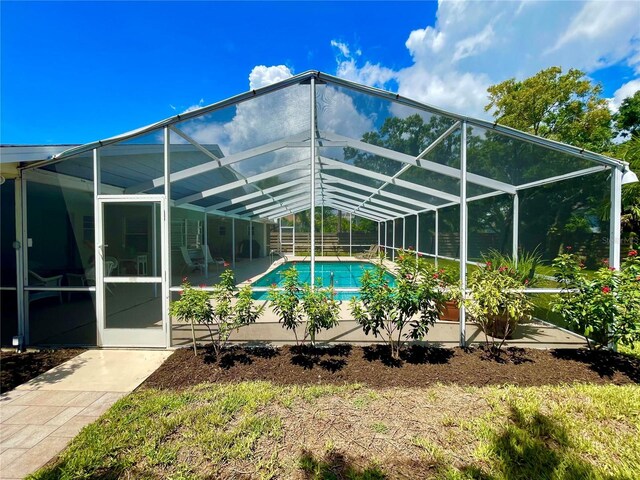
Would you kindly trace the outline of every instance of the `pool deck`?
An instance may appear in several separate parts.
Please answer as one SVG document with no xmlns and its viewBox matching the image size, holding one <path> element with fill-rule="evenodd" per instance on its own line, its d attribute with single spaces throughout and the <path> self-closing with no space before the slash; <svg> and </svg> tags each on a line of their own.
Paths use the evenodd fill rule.
<svg viewBox="0 0 640 480">
<path fill-rule="evenodd" d="M 586 346 L 585 338 L 542 321 L 518 325 L 512 340 L 506 342 L 510 346 L 549 349 L 550 348 L 580 348 Z M 242 328 L 231 335 L 231 340 L 238 343 L 282 345 L 295 343 L 294 333 L 282 328 L 277 316 L 272 310 L 267 302 L 258 302 L 265 304 L 265 311 L 256 323 Z M 317 338 L 318 342 L 335 343 L 350 343 L 363 345 L 382 342 L 374 337 L 365 335 L 350 313 L 349 302 L 343 301 L 340 306 L 340 324 L 331 330 L 320 333 Z M 246 261 L 237 263 L 235 273 L 240 285 L 251 284 L 258 278 L 281 265 L 285 261 L 281 258 L 271 263 L 270 258 L 261 258 L 250 262 Z M 447 347 L 456 347 L 459 343 L 459 322 L 438 321 L 431 329 L 425 339 L 426 343 Z M 177 347 L 188 345 L 192 341 L 190 324 L 173 323 L 172 328 L 173 345 Z M 486 338 L 476 323 L 467 323 L 466 336 L 467 344 L 472 345 L 483 343 Z M 362 261 L 368 260 L 355 257 L 344 257 L 327 256 L 315 258 L 318 262 L 327 261 L 337 262 Z M 208 329 L 196 326 L 196 340 L 202 343 L 209 343 Z M 308 261 L 309 256 L 287 256 L 287 262 Z M 395 263 L 384 259 L 383 264 L 390 271 L 395 270 Z M 213 279 L 210 274 L 209 283 Z"/>
</svg>

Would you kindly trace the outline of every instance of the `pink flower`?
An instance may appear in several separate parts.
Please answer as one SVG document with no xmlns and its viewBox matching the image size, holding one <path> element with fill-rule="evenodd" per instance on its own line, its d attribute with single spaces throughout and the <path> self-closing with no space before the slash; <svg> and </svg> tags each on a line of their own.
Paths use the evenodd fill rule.
<svg viewBox="0 0 640 480">
<path fill-rule="evenodd" d="M 602 288 L 602 292 L 606 294 L 610 293 L 611 290 L 609 286 L 605 286 L 603 287 Z"/>
<path fill-rule="evenodd" d="M 201 284 L 200 283 L 199 288 L 206 288 L 206 284 Z"/>
<path fill-rule="evenodd" d="M 572 246 L 566 246 L 566 250 L 569 251 L 573 250 L 572 249 Z"/>
<path fill-rule="evenodd" d="M 418 257 L 422 257 L 423 256 L 422 253 L 418 253 Z"/>
<path fill-rule="evenodd" d="M 186 283 L 188 280 L 188 276 L 187 278 L 186 276 L 182 278 L 182 283 Z"/>
<path fill-rule="evenodd" d="M 408 250 L 412 251 L 410 250 L 413 250 L 414 247 L 413 246 L 409 246 L 408 249 Z"/>
<path fill-rule="evenodd" d="M 609 264 L 609 260 L 607 259 L 603 259 L 602 262 L 604 265 L 608 265 Z"/>
<path fill-rule="evenodd" d="M 499 268 L 499 272 L 503 272 L 507 270 L 507 267 L 506 266 L 502 266 Z"/>
<path fill-rule="evenodd" d="M 527 285 L 529 284 L 529 279 L 525 279 L 524 284 Z"/>
<path fill-rule="evenodd" d="M 436 274 L 433 274 L 433 278 L 435 279 L 439 278 L 439 274 L 438 273 L 434 273 Z"/>
<path fill-rule="evenodd" d="M 229 262 L 225 261 L 223 264 L 224 267 L 229 267 L 231 264 Z"/>
<path fill-rule="evenodd" d="M 614 267 L 609 267 L 610 272 L 611 271 L 615 271 L 617 269 Z"/>
<path fill-rule="evenodd" d="M 634 257 L 637 256 L 638 253 L 637 250 L 633 249 L 635 250 L 631 250 L 628 252 L 628 256 L 630 257 Z"/>
</svg>

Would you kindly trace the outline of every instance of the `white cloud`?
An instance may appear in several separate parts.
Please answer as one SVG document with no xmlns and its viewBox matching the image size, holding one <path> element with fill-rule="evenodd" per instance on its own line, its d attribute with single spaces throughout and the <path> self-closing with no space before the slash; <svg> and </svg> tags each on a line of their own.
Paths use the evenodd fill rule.
<svg viewBox="0 0 640 480">
<path fill-rule="evenodd" d="M 487 25 L 481 32 L 476 35 L 462 39 L 455 45 L 455 52 L 452 61 L 455 62 L 462 59 L 476 54 L 487 49 L 489 47 L 494 36 L 494 32 L 491 25 Z"/>
<path fill-rule="evenodd" d="M 263 65 L 260 65 L 253 68 L 249 76 L 249 82 L 250 90 L 256 89 L 273 84 L 291 77 L 293 74 L 289 67 L 282 65 L 268 67 Z"/>
<path fill-rule="evenodd" d="M 235 106 L 230 119 L 228 113 L 214 113 L 186 121 L 178 126 L 199 143 L 219 145 L 225 156 L 298 134 L 308 134 L 310 130 L 310 98 L 308 85 L 293 85 L 293 86 L 250 99 Z M 360 138 L 363 133 L 372 129 L 373 122 L 358 112 L 351 97 L 330 86 L 320 87 L 321 96 L 318 118 L 319 128 L 338 132 Z M 308 149 L 284 149 L 242 162 L 233 167 L 246 175 L 292 163 L 304 156 L 308 156 Z M 292 73 L 289 68 L 281 65 L 269 67 L 262 65 L 254 67 L 249 76 L 250 88 L 255 89 L 291 77 Z"/>
<path fill-rule="evenodd" d="M 368 85 L 383 88 L 387 82 L 395 78 L 396 74 L 392 69 L 383 66 L 379 64 L 373 64 L 367 61 L 364 66 L 360 67 L 357 64 L 357 57 L 362 56 L 362 51 L 359 49 L 355 51 L 356 56 L 353 56 L 347 44 L 335 40 L 331 40 L 331 46 L 337 49 L 339 53 L 336 55 L 337 65 L 337 75 L 343 78 Z"/>
<path fill-rule="evenodd" d="M 608 99 L 609 105 L 609 109 L 614 113 L 618 111 L 622 102 L 625 98 L 630 97 L 634 95 L 636 91 L 640 90 L 640 79 L 635 79 L 623 84 L 620 88 L 615 91 L 613 98 Z"/>
<path fill-rule="evenodd" d="M 198 109 L 203 107 L 204 105 L 204 100 L 205 99 L 201 98 L 198 103 L 190 106 L 185 109 L 182 113 L 187 113 Z"/>
<path fill-rule="evenodd" d="M 344 57 L 350 57 L 350 50 L 347 44 L 333 40 L 331 40 L 331 46 L 339 49 L 341 53 Z"/>
<path fill-rule="evenodd" d="M 512 77 L 521 79 L 532 75 L 544 68 L 557 65 L 565 69 L 578 68 L 590 73 L 601 68 L 622 63 L 632 67 L 640 76 L 640 1 L 603 2 L 551 2 L 530 0 L 517 2 L 463 0 L 459 1 L 440 0 L 435 24 L 410 32 L 405 44 L 413 60 L 412 66 L 397 70 L 391 70 L 379 64 L 373 65 L 353 56 L 337 55 L 338 76 L 384 88 L 391 79 L 397 81 L 399 94 L 443 108 L 470 115 L 488 117 L 483 107 L 488 102 L 486 87 Z"/>
<path fill-rule="evenodd" d="M 624 60 L 634 51 L 633 39 L 638 37 L 640 21 L 640 4 L 636 2 L 590 2 L 585 4 L 576 16 L 572 20 L 566 31 L 560 37 L 557 42 L 548 52 L 554 52 L 577 48 L 581 58 L 582 68 L 591 69 L 609 65 Z M 584 46 L 589 47 L 594 46 L 596 50 L 585 49 Z M 637 55 L 637 45 L 635 49 Z"/>
</svg>

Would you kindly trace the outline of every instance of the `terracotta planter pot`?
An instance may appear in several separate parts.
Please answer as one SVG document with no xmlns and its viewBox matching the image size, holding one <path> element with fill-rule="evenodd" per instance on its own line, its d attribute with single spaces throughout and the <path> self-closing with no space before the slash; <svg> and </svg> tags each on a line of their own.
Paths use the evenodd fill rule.
<svg viewBox="0 0 640 480">
<path fill-rule="evenodd" d="M 458 305 L 456 301 L 450 300 L 452 301 L 446 301 L 441 307 L 440 312 L 440 320 L 447 321 L 452 321 L 456 322 L 459 321 L 459 309 Z"/>
<path fill-rule="evenodd" d="M 503 338 L 506 329 L 507 331 L 506 339 L 511 339 L 514 331 L 517 324 L 517 321 L 508 318 L 506 314 L 500 315 L 489 316 L 486 326 L 486 333 L 491 336 L 497 338 Z"/>
</svg>

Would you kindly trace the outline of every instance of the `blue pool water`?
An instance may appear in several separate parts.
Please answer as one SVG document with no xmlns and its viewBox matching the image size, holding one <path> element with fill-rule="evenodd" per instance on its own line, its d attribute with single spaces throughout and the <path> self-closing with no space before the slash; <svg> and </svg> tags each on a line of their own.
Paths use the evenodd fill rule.
<svg viewBox="0 0 640 480">
<path fill-rule="evenodd" d="M 355 262 L 351 261 L 339 262 L 315 262 L 315 274 L 316 280 L 316 285 L 329 286 L 331 274 L 333 271 L 334 279 L 334 287 L 338 290 L 336 296 L 337 300 L 348 300 L 353 297 L 358 295 L 358 291 L 338 291 L 343 288 L 356 289 L 360 287 L 360 279 L 364 272 L 368 270 L 372 270 L 376 267 L 368 262 Z M 310 262 L 289 262 L 279 266 L 253 283 L 252 287 L 267 288 L 274 284 L 281 286 L 283 272 L 295 266 L 299 273 L 299 278 L 302 283 L 310 283 Z M 254 298 L 258 300 L 268 300 L 268 291 L 254 291 Z M 395 286 L 395 279 L 391 274 L 386 273 L 390 286 Z"/>
</svg>

